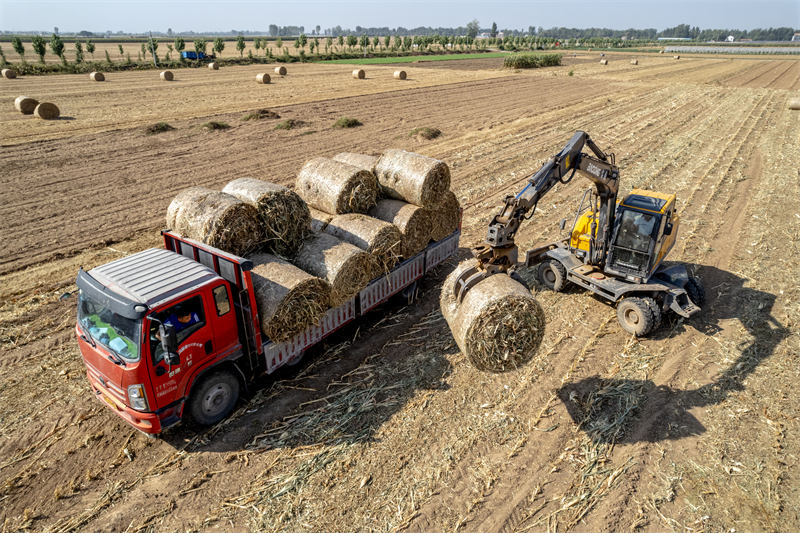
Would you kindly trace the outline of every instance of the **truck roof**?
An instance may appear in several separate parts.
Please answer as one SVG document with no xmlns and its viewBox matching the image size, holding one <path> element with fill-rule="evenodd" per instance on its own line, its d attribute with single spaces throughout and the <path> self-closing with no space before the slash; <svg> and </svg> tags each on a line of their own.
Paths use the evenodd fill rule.
<svg viewBox="0 0 800 533">
<path fill-rule="evenodd" d="M 153 248 L 122 258 L 92 269 L 87 273 L 93 278 L 109 289 L 136 303 L 146 305 L 151 308 L 162 301 L 217 278 L 222 279 L 213 270 L 194 260 L 166 249 L 157 249 Z"/>
</svg>

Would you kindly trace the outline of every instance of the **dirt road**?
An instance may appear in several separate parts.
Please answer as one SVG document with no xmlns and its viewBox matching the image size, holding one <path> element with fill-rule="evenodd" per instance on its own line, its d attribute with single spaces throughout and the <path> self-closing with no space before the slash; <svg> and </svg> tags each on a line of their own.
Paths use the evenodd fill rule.
<svg viewBox="0 0 800 533">
<path fill-rule="evenodd" d="M 269 106 L 281 119 L 242 122 L 244 107 L 170 119 L 175 131 L 148 137 L 135 122 L 115 130 L 63 135 L 37 142 L 17 139 L 0 154 L 3 186 L 0 280 L 0 477 L 4 529 L 147 531 L 226 530 L 311 531 L 623 531 L 786 531 L 800 528 L 800 488 L 797 465 L 800 406 L 793 387 L 798 378 L 800 291 L 797 284 L 800 123 L 786 105 L 798 63 L 704 59 L 672 61 L 651 55 L 638 65 L 585 63 L 528 73 L 469 70 L 471 78 L 454 83 Z M 74 289 L 75 272 L 157 244 L 166 206 L 175 192 L 189 185 L 221 186 L 231 179 L 249 175 L 289 184 L 305 159 L 346 150 L 374 153 L 391 146 L 412 149 L 447 161 L 465 213 L 461 256 L 483 239 L 486 223 L 505 195 L 519 190 L 529 176 L 577 130 L 584 129 L 618 158 L 624 192 L 636 186 L 677 193 L 682 221 L 672 259 L 687 262 L 704 281 L 709 301 L 700 317 L 689 321 L 671 319 L 650 339 L 632 339 L 616 325 L 615 309 L 581 291 L 553 294 L 531 284 L 547 315 L 547 332 L 536 361 L 522 370 L 500 375 L 480 373 L 459 353 L 438 310 L 438 287 L 452 264 L 425 281 L 420 302 L 410 307 L 397 302 L 314 350 L 301 367 L 264 380 L 233 417 L 208 431 L 184 425 L 154 441 L 136 433 L 92 399 L 74 339 L 74 297 L 58 298 Z M 558 221 L 571 214 L 588 182 L 576 180 L 550 194 L 516 239 L 523 249 L 559 236 Z M 440 127 L 444 136 L 431 142 L 408 137 L 416 126 Z M 330 123 L 343 114 L 361 119 L 363 127 L 334 132 Z M 229 122 L 231 130 L 205 133 L 197 127 L 210 119 Z M 290 131 L 273 129 L 284 117 L 305 121 L 308 126 Z"/>
</svg>

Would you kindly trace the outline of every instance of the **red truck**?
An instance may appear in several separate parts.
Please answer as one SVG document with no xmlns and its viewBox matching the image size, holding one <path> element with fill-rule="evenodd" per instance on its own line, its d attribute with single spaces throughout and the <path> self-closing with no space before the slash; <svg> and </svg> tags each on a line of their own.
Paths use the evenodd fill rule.
<svg viewBox="0 0 800 533">
<path fill-rule="evenodd" d="M 148 434 L 156 434 L 180 422 L 187 412 L 197 422 L 204 425 L 214 424 L 232 412 L 242 391 L 253 378 L 299 360 L 305 350 L 343 326 L 414 284 L 428 271 L 456 252 L 460 235 L 460 227 L 454 233 L 398 265 L 388 274 L 377 278 L 351 300 L 336 308 L 330 309 L 320 322 L 286 342 L 275 343 L 262 336 L 251 276 L 252 262 L 168 231 L 162 231 L 165 249 L 149 249 L 86 271 L 80 270 L 76 281 L 79 290 L 76 332 L 88 379 L 97 398 L 134 427 Z"/>
</svg>

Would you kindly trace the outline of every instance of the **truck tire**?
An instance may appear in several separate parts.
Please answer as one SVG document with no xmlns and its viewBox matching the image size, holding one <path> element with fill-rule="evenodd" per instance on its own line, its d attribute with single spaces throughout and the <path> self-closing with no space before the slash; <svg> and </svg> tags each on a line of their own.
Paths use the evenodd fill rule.
<svg viewBox="0 0 800 533">
<path fill-rule="evenodd" d="M 233 410 L 239 398 L 240 386 L 238 379 L 231 373 L 225 370 L 221 370 L 212 373 L 195 385 L 188 405 L 191 418 L 200 425 L 212 425 L 227 417 Z"/>
<path fill-rule="evenodd" d="M 540 284 L 555 292 L 560 292 L 564 289 L 566 282 L 566 270 L 562 264 L 558 261 L 553 259 L 549 259 L 542 262 L 538 268 L 537 277 Z"/>
<path fill-rule="evenodd" d="M 699 278 L 690 275 L 689 278 L 684 288 L 685 288 L 687 294 L 692 302 L 699 307 L 702 307 L 705 302 L 705 290 Z"/>
<path fill-rule="evenodd" d="M 633 296 L 623 299 L 617 306 L 617 311 L 618 321 L 624 330 L 638 337 L 647 335 L 653 328 L 654 318 L 650 307 L 645 298 Z"/>
</svg>

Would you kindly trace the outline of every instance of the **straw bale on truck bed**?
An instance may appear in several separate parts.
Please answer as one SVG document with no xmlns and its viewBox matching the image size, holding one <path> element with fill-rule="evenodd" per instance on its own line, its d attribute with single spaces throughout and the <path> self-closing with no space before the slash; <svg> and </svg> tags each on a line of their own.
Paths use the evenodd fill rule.
<svg viewBox="0 0 800 533">
<path fill-rule="evenodd" d="M 224 187 L 222 192 L 229 194 L 252 206 L 257 210 L 264 236 L 264 251 L 287 257 L 293 256 L 302 244 L 304 238 L 309 230 L 311 219 L 309 208 L 299 195 L 284 186 L 252 178 L 240 178 L 229 183 Z"/>
<path fill-rule="evenodd" d="M 232 254 L 242 256 L 255 251 L 262 245 L 263 237 L 256 209 L 229 194 L 200 187 L 193 187 L 178 194 L 169 205 L 166 218 L 167 227 L 176 231 L 184 236 L 210 245 Z"/>
<path fill-rule="evenodd" d="M 399 200 L 385 199 L 379 201 L 375 207 L 368 212 L 370 216 L 395 225 L 400 231 L 403 237 L 403 248 L 402 255 L 407 258 L 419 252 L 425 248 L 431 239 L 431 211 Z"/>
<path fill-rule="evenodd" d="M 342 241 L 326 233 L 316 233 L 307 238 L 294 259 L 294 264 L 306 272 L 326 280 L 331 285 L 331 306 L 335 307 L 342 304 L 361 291 L 377 273 L 377 266 L 374 258 L 369 254 L 353 245 Z"/>
<path fill-rule="evenodd" d="M 333 156 L 333 160 L 342 162 L 370 172 L 374 174 L 375 165 L 378 161 L 378 157 L 369 155 L 349 152 L 343 152 Z"/>
<path fill-rule="evenodd" d="M 310 226 L 312 231 L 317 232 L 323 232 L 327 225 L 335 216 L 316 209 L 312 207 L 310 210 L 311 219 Z"/>
<path fill-rule="evenodd" d="M 534 357 L 540 345 L 544 334 L 545 318 L 542 309 L 526 287 L 504 274 L 496 274 L 484 279 L 469 290 L 459 305 L 454 294 L 455 281 L 460 274 L 475 264 L 475 259 L 469 259 L 459 264 L 445 280 L 440 297 L 441 311 L 451 330 L 458 346 L 477 369 L 499 372 L 516 369 Z"/>
<path fill-rule="evenodd" d="M 320 157 L 309 160 L 302 168 L 298 175 L 296 182 L 296 191 L 310 206 L 331 214 L 360 213 L 365 213 L 375 205 L 378 191 L 377 181 L 372 173 L 338 161 Z"/>
<path fill-rule="evenodd" d="M 438 241 L 448 236 L 458 228 L 460 207 L 457 197 L 452 191 L 448 191 L 444 196 L 443 200 L 440 206 L 430 210 L 432 226 L 431 235 L 431 239 Z"/>
<path fill-rule="evenodd" d="M 389 270 L 397 263 L 403 251 L 403 236 L 399 229 L 391 223 L 380 220 L 361 214 L 345 214 L 333 217 L 325 227 L 323 231 L 343 241 L 354 245 L 372 255 L 383 270 Z"/>
<path fill-rule="evenodd" d="M 258 306 L 262 332 L 272 341 L 281 342 L 289 339 L 319 321 L 329 307 L 330 303 L 331 288 L 328 282 L 318 277 L 309 274 L 285 260 L 270 254 L 262 253 L 249 258 L 255 263 L 251 272 L 255 296 Z"/>
<path fill-rule="evenodd" d="M 438 206 L 450 186 L 450 173 L 449 168 L 444 162 L 418 154 L 401 150 L 391 149 L 384 152 L 375 165 L 374 171 L 381 188 L 381 194 L 386 197 L 400 200 L 424 207 L 431 207 Z"/>
</svg>

